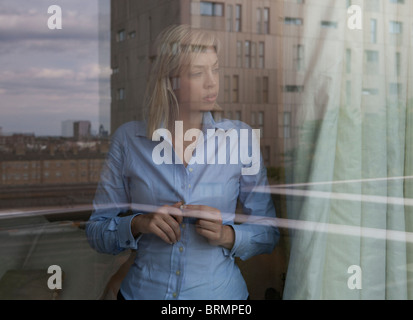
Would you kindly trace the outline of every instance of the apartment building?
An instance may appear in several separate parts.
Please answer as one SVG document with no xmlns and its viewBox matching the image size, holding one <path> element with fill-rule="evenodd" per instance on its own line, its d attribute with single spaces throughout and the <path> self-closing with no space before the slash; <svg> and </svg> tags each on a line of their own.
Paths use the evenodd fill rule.
<svg viewBox="0 0 413 320">
<path fill-rule="evenodd" d="M 79 141 L 74 139 L 54 137 L 52 138 L 36 137 L 32 134 L 15 134 L 7 136 L 0 136 L 0 149 L 1 153 L 0 164 L 0 209 L 31 207 L 55 206 L 81 204 L 91 204 L 105 161 L 110 142 L 106 139 L 99 139 L 84 141 Z"/>
<path fill-rule="evenodd" d="M 0 161 L 0 173 L 1 178 L 0 182 L 0 186 L 42 185 L 49 185 L 53 184 L 57 185 L 61 185 L 77 183 L 98 183 L 100 174 L 104 161 L 104 155 L 97 153 L 95 154 L 84 154 L 69 156 L 57 155 L 53 156 L 35 155 L 29 157 L 25 156 L 24 159 L 20 157 L 12 155 L 6 156 Z"/>
<path fill-rule="evenodd" d="M 358 108 L 362 105 L 366 113 L 374 113 L 376 105 L 399 99 L 407 93 L 407 71 L 402 67 L 407 61 L 407 50 L 412 42 L 409 19 L 412 14 L 412 4 L 404 0 L 358 0 L 336 1 L 312 0 L 234 0 L 138 1 L 122 0 L 112 2 L 112 38 L 111 65 L 113 73 L 111 78 L 112 96 L 111 114 L 112 132 L 124 122 L 142 118 L 142 102 L 149 63 L 153 53 L 151 45 L 157 34 L 169 24 L 188 23 L 194 27 L 209 30 L 216 33 L 222 42 L 219 104 L 224 108 L 226 118 L 241 120 L 261 130 L 261 149 L 266 165 L 279 166 L 284 164 L 288 152 L 296 147 L 297 130 L 302 124 L 300 116 L 317 105 L 322 112 L 325 99 L 335 95 L 336 104 Z M 330 82 L 336 85 L 337 80 L 340 84 L 338 91 L 330 90 Z M 316 112 L 313 119 L 321 120 L 323 115 Z"/>
<path fill-rule="evenodd" d="M 280 4 L 276 1 L 227 1 L 223 2 L 191 1 L 142 1 L 138 2 L 126 1 L 112 1 L 112 48 L 111 53 L 112 77 L 111 133 L 124 122 L 143 118 L 143 112 L 141 104 L 145 88 L 149 63 L 153 55 L 153 42 L 159 32 L 169 25 L 183 23 L 190 24 L 195 28 L 202 28 L 216 33 L 221 41 L 222 49 L 220 56 L 220 95 L 217 102 L 224 108 L 226 118 L 241 120 L 248 123 L 253 127 L 261 130 L 261 139 L 264 159 L 267 164 L 275 164 L 279 146 L 275 133 L 277 120 L 277 92 L 270 89 L 278 84 L 277 65 L 273 56 L 281 48 L 276 43 L 281 39 L 271 24 L 271 12 L 276 13 Z"/>
<path fill-rule="evenodd" d="M 0 148 L 1 152 L 0 167 L 0 187 L 17 186 L 64 185 L 88 183 L 97 183 L 109 148 L 109 143 L 107 139 L 100 139 L 80 141 L 74 139 L 54 137 L 55 138 L 47 138 L 35 137 L 34 134 L 15 134 L 8 136 L 0 136 Z"/>
</svg>

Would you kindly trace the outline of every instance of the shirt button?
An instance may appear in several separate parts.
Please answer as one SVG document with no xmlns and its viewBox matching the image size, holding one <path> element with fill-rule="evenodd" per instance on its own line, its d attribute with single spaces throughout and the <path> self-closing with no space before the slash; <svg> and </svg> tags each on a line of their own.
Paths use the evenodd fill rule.
<svg viewBox="0 0 413 320">
<path fill-rule="evenodd" d="M 193 168 L 189 168 L 189 172 L 193 172 Z"/>
<path fill-rule="evenodd" d="M 181 275 L 180 274 L 180 270 L 177 270 L 176 273 L 177 276 Z"/>
<path fill-rule="evenodd" d="M 175 298 L 177 297 L 177 293 L 175 291 L 173 294 L 174 299 Z"/>
<path fill-rule="evenodd" d="M 181 228 L 185 228 L 185 224 L 180 225 L 183 227 Z"/>
<path fill-rule="evenodd" d="M 183 248 L 182 245 L 179 249 L 180 252 L 183 252 Z"/>
<path fill-rule="evenodd" d="M 188 188 L 191 188 L 191 184 L 190 185 L 189 183 Z"/>
</svg>

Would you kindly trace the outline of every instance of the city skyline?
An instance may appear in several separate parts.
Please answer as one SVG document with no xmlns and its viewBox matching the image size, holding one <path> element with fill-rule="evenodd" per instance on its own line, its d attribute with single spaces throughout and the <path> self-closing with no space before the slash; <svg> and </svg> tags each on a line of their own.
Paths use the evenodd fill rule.
<svg viewBox="0 0 413 320">
<path fill-rule="evenodd" d="M 103 56 L 108 47 L 101 43 L 106 39 L 99 35 L 99 26 L 102 22 L 99 17 L 101 3 L 96 0 L 86 2 L 78 1 L 56 1 L 52 4 L 60 6 L 62 10 L 62 29 L 48 29 L 48 19 L 52 16 L 47 12 L 52 3 L 43 0 L 33 3 L 27 0 L 16 2 L 7 0 L 0 3 L 0 62 L 2 66 L 0 73 L 0 93 L 2 100 L 0 107 L 1 116 L 0 123 L 3 134 L 14 133 L 33 133 L 38 136 L 50 135 L 61 136 L 63 120 L 78 119 L 90 121 L 94 132 L 98 132 L 100 124 L 100 108 L 102 108 L 102 92 L 98 90 L 109 81 L 109 71 L 102 63 L 107 63 Z"/>
</svg>

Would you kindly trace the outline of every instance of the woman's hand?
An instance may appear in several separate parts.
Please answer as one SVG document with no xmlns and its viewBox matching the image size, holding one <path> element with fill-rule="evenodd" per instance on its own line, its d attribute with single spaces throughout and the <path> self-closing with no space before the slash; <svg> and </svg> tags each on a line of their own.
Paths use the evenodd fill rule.
<svg viewBox="0 0 413 320">
<path fill-rule="evenodd" d="M 235 239 L 235 235 L 234 231 L 232 227 L 227 225 L 223 225 L 222 215 L 218 209 L 212 207 L 201 205 L 185 205 L 181 207 L 184 211 L 184 215 L 199 218 L 196 222 L 196 231 L 201 235 L 205 237 L 211 245 L 221 246 L 231 250 L 234 244 Z"/>
<path fill-rule="evenodd" d="M 171 206 L 162 206 L 155 212 L 136 216 L 132 219 L 131 226 L 133 236 L 135 237 L 139 235 L 139 233 L 143 234 L 152 233 L 156 235 L 166 242 L 170 244 L 176 243 L 180 238 L 180 225 L 182 222 L 182 212 L 179 208 L 183 203 L 179 202 Z"/>
</svg>

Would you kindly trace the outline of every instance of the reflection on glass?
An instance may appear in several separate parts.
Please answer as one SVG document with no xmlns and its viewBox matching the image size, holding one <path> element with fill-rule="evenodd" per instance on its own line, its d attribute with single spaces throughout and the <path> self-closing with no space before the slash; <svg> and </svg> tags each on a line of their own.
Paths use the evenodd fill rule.
<svg viewBox="0 0 413 320">
<path fill-rule="evenodd" d="M 161 32 L 156 42 L 158 46 L 148 81 L 146 101 L 147 117 L 142 121 L 127 122 L 119 127 L 112 137 L 111 148 L 94 198 L 94 211 L 85 229 L 90 245 L 99 252 L 117 255 L 128 250 L 132 251 L 133 261 L 122 276 L 117 286 L 111 285 L 109 290 L 119 299 L 205 299 L 244 300 L 249 298 L 249 289 L 234 258 L 245 261 L 256 256 L 272 253 L 279 238 L 279 230 L 274 226 L 275 210 L 270 193 L 262 191 L 255 192 L 255 188 L 266 188 L 268 183 L 267 172 L 260 154 L 260 140 L 264 133 L 264 112 L 253 113 L 252 128 L 243 122 L 221 119 L 222 108 L 218 104 L 220 72 L 220 43 L 217 35 L 186 25 L 173 25 Z M 175 85 L 174 79 L 179 79 L 179 86 Z"/>
<path fill-rule="evenodd" d="M 135 258 L 135 250 L 114 257 L 97 253 L 87 243 L 84 227 L 92 211 L 92 201 L 110 145 L 108 137 L 126 122 L 145 120 L 144 96 L 149 74 L 157 58 L 155 39 L 167 26 L 187 23 L 195 30 L 208 30 L 218 38 L 225 49 L 220 51 L 218 105 L 222 108 L 221 119 L 243 122 L 260 131 L 260 148 L 271 188 L 263 191 L 270 193 L 278 215 L 276 221 L 281 235 L 278 246 L 271 254 L 256 256 L 246 261 L 235 258 L 253 299 L 411 299 L 413 295 L 412 278 L 412 134 L 412 70 L 411 33 L 413 5 L 410 1 L 392 0 L 337 1 L 297 0 L 206 1 L 192 0 L 190 10 L 182 8 L 173 1 L 155 7 L 152 0 L 128 1 L 99 1 L 99 33 L 96 32 L 96 5 L 75 1 L 63 6 L 63 30 L 36 29 L 45 18 L 35 6 L 15 5 L 7 0 L 0 7 L 13 17 L 4 17 L 0 32 L 14 36 L 1 38 L 3 69 L 0 73 L 0 92 L 2 96 L 2 116 L 0 122 L 0 264 L 0 299 L 10 294 L 3 284 L 13 279 L 47 280 L 47 266 L 62 265 L 64 274 L 77 274 L 64 279 L 62 292 L 57 293 L 44 286 L 44 295 L 32 289 L 18 291 L 47 298 L 86 298 L 109 297 L 107 283 L 119 285 L 110 275 L 125 275 Z M 165 185 L 148 178 L 148 200 Z M 210 183 L 202 187 L 203 193 L 219 197 L 222 189 Z M 180 76 L 171 75 L 170 90 L 175 91 L 185 87 Z M 6 28 L 10 18 L 17 22 Z M 135 187 L 139 182 L 131 179 L 130 184 Z M 93 120 L 100 109 L 99 121 Z M 90 46 L 99 47 L 99 55 Z M 64 52 L 72 52 L 69 59 Z"/>
</svg>

